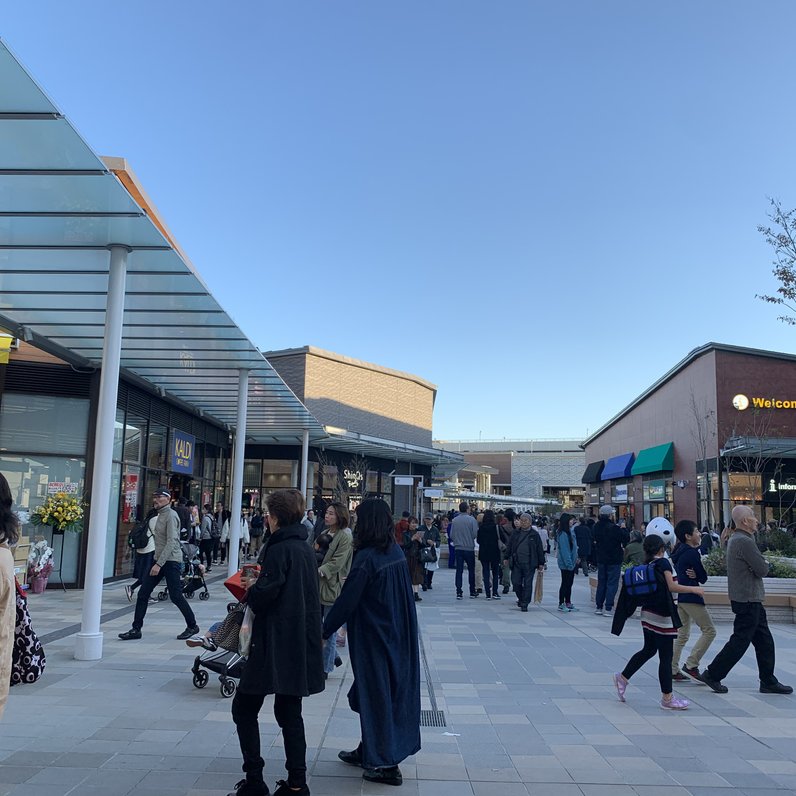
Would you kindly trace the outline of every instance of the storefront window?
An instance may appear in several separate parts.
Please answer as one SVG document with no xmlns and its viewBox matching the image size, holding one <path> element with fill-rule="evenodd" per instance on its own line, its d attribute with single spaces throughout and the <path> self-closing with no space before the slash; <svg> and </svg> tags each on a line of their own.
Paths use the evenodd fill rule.
<svg viewBox="0 0 796 796">
<path fill-rule="evenodd" d="M 365 485 L 365 494 L 373 495 L 378 492 L 378 481 L 379 475 L 378 471 L 374 471 L 368 470 L 366 474 Z"/>
<path fill-rule="evenodd" d="M 120 511 L 121 481 L 122 464 L 115 461 L 112 465 L 112 473 L 108 512 L 108 520 L 106 526 L 106 538 L 104 572 L 104 578 L 113 577 L 115 573 L 116 549 L 116 542 L 121 538 L 121 534 L 117 538 L 116 527 Z"/>
<path fill-rule="evenodd" d="M 381 494 L 384 496 L 392 496 L 392 476 L 388 473 L 381 473 Z M 389 500 L 386 502 L 390 502 Z"/>
<path fill-rule="evenodd" d="M 762 476 L 758 473 L 729 473 L 729 483 L 730 501 L 732 504 L 739 503 L 759 503 L 762 499 Z"/>
<path fill-rule="evenodd" d="M 124 440 L 123 461 L 139 464 L 142 462 L 144 447 L 143 443 L 146 432 L 147 423 L 146 419 L 129 412 L 125 424 Z"/>
<path fill-rule="evenodd" d="M 0 453 L 0 469 L 7 479 L 11 490 L 15 510 L 19 511 L 23 520 L 22 533 L 33 538 L 37 536 L 46 539 L 54 551 L 54 568 L 63 567 L 60 575 L 65 583 L 75 583 L 77 579 L 77 568 L 81 533 L 69 532 L 53 535 L 52 527 L 44 526 L 33 526 L 29 521 L 30 513 L 42 504 L 49 494 L 64 490 L 81 501 L 84 497 L 85 462 L 82 458 L 51 456 L 16 456 Z M 50 582 L 60 583 L 59 573 L 54 572 Z"/>
<path fill-rule="evenodd" d="M 148 436 L 147 455 L 147 466 L 156 469 L 166 469 L 167 429 L 165 425 L 150 423 Z"/>
<path fill-rule="evenodd" d="M 85 456 L 88 426 L 89 399 L 24 394 L 5 392 L 0 405 L 0 450 L 30 453 L 58 453 Z"/>
<path fill-rule="evenodd" d="M 262 464 L 260 460 L 247 460 L 244 462 L 243 479 L 243 484 L 244 488 L 249 487 L 261 487 Z"/>
<path fill-rule="evenodd" d="M 117 407 L 114 429 L 113 458 L 116 461 L 121 461 L 123 458 L 124 444 L 124 410 Z"/>
<path fill-rule="evenodd" d="M 644 479 L 642 483 L 642 494 L 644 503 L 643 512 L 644 521 L 648 522 L 655 517 L 664 517 L 672 519 L 673 492 L 673 485 L 671 479 L 658 479 Z"/>
<path fill-rule="evenodd" d="M 292 479 L 292 462 L 284 460 L 269 460 L 267 459 L 262 461 L 262 477 L 263 495 L 269 494 L 277 489 L 289 488 L 293 486 Z"/>
</svg>

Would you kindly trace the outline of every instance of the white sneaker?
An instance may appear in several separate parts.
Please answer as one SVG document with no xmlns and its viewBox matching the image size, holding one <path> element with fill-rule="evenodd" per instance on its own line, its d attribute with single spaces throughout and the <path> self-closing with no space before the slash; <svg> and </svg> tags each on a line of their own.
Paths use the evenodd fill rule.
<svg viewBox="0 0 796 796">
<path fill-rule="evenodd" d="M 595 615 L 600 615 L 600 616 L 604 615 L 604 612 L 602 608 L 598 608 L 594 611 Z"/>
<path fill-rule="evenodd" d="M 606 609 L 602 614 L 607 617 L 612 617 L 613 613 L 613 611 L 609 609 Z"/>
</svg>

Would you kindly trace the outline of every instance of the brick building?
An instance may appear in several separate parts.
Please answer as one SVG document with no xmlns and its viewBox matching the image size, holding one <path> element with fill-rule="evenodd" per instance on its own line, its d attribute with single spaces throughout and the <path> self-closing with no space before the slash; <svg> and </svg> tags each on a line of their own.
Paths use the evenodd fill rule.
<svg viewBox="0 0 796 796">
<path fill-rule="evenodd" d="M 708 343 L 689 353 L 686 357 L 584 442 L 587 466 L 582 479 L 587 488 L 587 507 L 594 514 L 601 503 L 613 503 L 621 515 L 637 525 L 656 516 L 694 520 L 707 525 L 727 519 L 733 504 L 752 504 L 763 521 L 782 518 L 792 523 L 796 511 L 796 355 L 712 343 Z"/>
</svg>

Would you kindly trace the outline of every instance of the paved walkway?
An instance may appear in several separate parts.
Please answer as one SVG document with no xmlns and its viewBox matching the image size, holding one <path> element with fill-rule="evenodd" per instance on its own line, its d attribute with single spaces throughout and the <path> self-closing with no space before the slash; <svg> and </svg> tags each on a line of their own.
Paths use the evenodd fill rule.
<svg viewBox="0 0 796 796">
<path fill-rule="evenodd" d="M 727 677 L 730 694 L 720 697 L 699 684 L 686 683 L 679 692 L 693 700 L 691 711 L 675 714 L 660 711 L 655 663 L 650 663 L 632 680 L 626 705 L 617 702 L 610 677 L 640 645 L 640 628 L 632 621 L 621 639 L 609 635 L 609 620 L 589 611 L 586 578 L 576 577 L 575 599 L 585 610 L 564 616 L 556 610 L 557 573 L 552 566 L 546 577 L 547 593 L 542 605 L 522 615 L 510 595 L 499 601 L 455 600 L 451 572 L 441 569 L 419 608 L 424 660 L 423 709 L 443 711 L 446 727 L 423 727 L 423 751 L 403 764 L 403 790 L 364 783 L 355 771 L 336 760 L 337 751 L 355 747 L 360 728 L 345 699 L 351 676 L 347 663 L 330 676 L 326 692 L 305 701 L 310 786 L 314 796 L 386 793 L 427 796 L 728 796 L 796 793 L 796 698 L 759 695 L 752 654 Z M 38 685 L 13 688 L 0 731 L 0 796 L 224 796 L 240 776 L 240 758 L 229 712 L 231 701 L 220 696 L 215 677 L 203 691 L 193 687 L 189 670 L 195 654 L 173 637 L 182 630 L 179 614 L 168 602 L 151 607 L 141 642 L 118 642 L 115 634 L 128 628 L 132 612 L 120 584 L 105 589 L 105 658 L 88 664 L 73 660 L 74 637 L 62 636 L 79 618 L 80 594 L 52 592 L 29 599 L 37 631 L 49 635 L 47 673 Z M 779 678 L 796 686 L 796 625 L 775 625 Z M 269 784 L 284 776 L 282 748 L 267 701 L 262 726 Z M 228 596 L 219 581 L 211 585 L 212 600 L 192 603 L 203 628 L 224 612 Z M 728 637 L 730 626 L 722 623 L 715 649 Z"/>
</svg>

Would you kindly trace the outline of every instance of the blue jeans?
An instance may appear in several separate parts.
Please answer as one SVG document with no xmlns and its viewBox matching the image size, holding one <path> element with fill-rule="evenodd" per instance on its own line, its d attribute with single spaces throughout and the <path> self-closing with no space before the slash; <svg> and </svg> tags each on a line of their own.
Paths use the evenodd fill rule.
<svg viewBox="0 0 796 796">
<path fill-rule="evenodd" d="M 613 610 L 615 596 L 618 588 L 621 566 L 621 564 L 604 564 L 600 563 L 598 566 L 598 582 L 595 601 L 597 609 L 602 609 L 604 604 L 606 610 Z"/>
<path fill-rule="evenodd" d="M 476 594 L 475 579 L 475 555 L 474 550 L 455 550 L 455 557 L 456 570 L 455 579 L 455 583 L 457 595 L 462 593 L 463 570 L 465 563 L 467 564 L 470 595 Z"/>
</svg>

